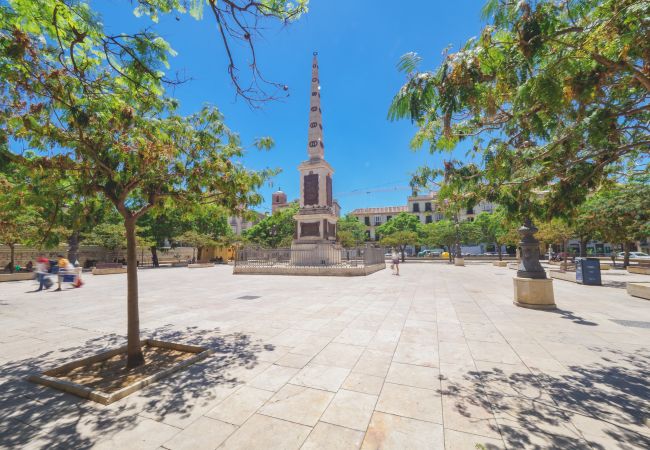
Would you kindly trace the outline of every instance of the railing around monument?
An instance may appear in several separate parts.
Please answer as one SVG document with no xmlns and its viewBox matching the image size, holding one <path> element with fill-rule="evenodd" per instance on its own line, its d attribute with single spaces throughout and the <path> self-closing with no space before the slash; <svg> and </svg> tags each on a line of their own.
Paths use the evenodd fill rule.
<svg viewBox="0 0 650 450">
<path fill-rule="evenodd" d="M 239 249 L 235 256 L 235 266 L 256 267 L 340 267 L 344 268 L 368 266 L 385 263 L 385 249 L 373 247 L 341 248 L 333 247 L 319 247 L 312 250 L 292 249 L 288 248 L 272 249 L 249 247 Z"/>
</svg>

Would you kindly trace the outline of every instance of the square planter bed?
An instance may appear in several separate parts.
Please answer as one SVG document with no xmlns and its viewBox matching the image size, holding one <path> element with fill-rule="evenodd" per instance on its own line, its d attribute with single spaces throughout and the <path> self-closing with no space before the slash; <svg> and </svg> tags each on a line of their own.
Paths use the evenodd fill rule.
<svg viewBox="0 0 650 450">
<path fill-rule="evenodd" d="M 116 401 L 176 371 L 186 367 L 208 356 L 212 351 L 203 347 L 146 339 L 141 342 L 146 364 L 126 372 L 126 346 L 121 347 L 83 359 L 75 361 L 30 377 L 29 381 L 51 387 L 107 405 Z"/>
</svg>

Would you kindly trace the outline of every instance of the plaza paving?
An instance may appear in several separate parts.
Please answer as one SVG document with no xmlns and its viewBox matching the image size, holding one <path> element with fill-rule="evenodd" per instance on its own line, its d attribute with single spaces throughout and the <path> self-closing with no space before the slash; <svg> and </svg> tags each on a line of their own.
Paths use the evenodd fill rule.
<svg viewBox="0 0 650 450">
<path fill-rule="evenodd" d="M 512 305 L 512 270 L 479 263 L 460 268 L 441 263 L 406 263 L 399 278 L 385 270 L 364 278 L 231 276 L 232 267 L 143 270 L 140 274 L 142 336 L 210 346 L 215 352 L 210 358 L 106 407 L 24 381 L 27 375 L 122 344 L 126 326 L 125 275 L 87 276 L 84 288 L 56 293 L 27 293 L 36 286 L 31 282 L 3 283 L 0 293 L 0 448 L 229 449 L 427 449 L 522 448 L 650 448 L 649 410 L 650 302 L 628 296 L 621 287 L 590 287 L 562 281 L 554 281 L 558 312 L 523 310 Z"/>
</svg>

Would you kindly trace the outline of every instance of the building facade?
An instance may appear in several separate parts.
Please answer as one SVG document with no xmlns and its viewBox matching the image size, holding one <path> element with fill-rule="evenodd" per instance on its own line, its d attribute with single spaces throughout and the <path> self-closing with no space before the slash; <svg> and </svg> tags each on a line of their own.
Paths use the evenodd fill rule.
<svg viewBox="0 0 650 450">
<path fill-rule="evenodd" d="M 395 206 L 371 208 L 361 208 L 353 210 L 350 214 L 358 218 L 366 227 L 366 235 L 369 240 L 377 240 L 376 228 L 400 213 L 407 212 L 417 216 L 422 224 L 426 224 L 436 222 L 444 219 L 444 215 L 438 205 L 437 192 L 430 192 L 422 195 L 408 196 L 406 206 Z M 493 213 L 495 205 L 489 202 L 482 201 L 473 208 L 464 209 L 459 212 L 459 221 L 473 221 L 475 216 L 483 212 Z"/>
</svg>

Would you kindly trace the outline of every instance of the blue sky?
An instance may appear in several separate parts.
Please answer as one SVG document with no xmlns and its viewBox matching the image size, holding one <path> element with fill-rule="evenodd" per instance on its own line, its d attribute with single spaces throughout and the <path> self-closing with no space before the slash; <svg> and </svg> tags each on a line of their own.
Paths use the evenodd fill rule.
<svg viewBox="0 0 650 450">
<path fill-rule="evenodd" d="M 398 190 L 364 193 L 368 190 L 408 186 L 410 174 L 423 164 L 438 165 L 443 157 L 429 155 L 425 149 L 415 153 L 408 148 L 415 129 L 408 121 L 390 122 L 385 118 L 391 99 L 404 82 L 404 76 L 394 68 L 401 55 L 412 50 L 423 56 L 423 68 L 434 68 L 440 63 L 442 50 L 450 44 L 455 49 L 481 30 L 480 10 L 483 2 L 479 0 L 424 0 L 404 2 L 381 0 L 311 0 L 307 14 L 287 27 L 270 27 L 262 40 L 257 41 L 258 64 L 267 79 L 283 83 L 289 87 L 290 96 L 284 100 L 268 103 L 261 109 L 251 109 L 243 100 L 235 98 L 234 89 L 226 72 L 227 63 L 214 20 L 208 14 L 201 22 L 184 15 L 179 22 L 173 17 L 163 17 L 158 25 L 148 19 L 131 16 L 132 5 L 129 1 L 95 0 L 91 3 L 101 14 L 106 27 L 111 32 L 121 32 L 149 26 L 169 41 L 178 54 L 171 62 L 173 71 L 179 71 L 192 79 L 171 93 L 180 100 L 183 112 L 191 113 L 207 103 L 217 105 L 225 115 L 228 126 L 239 133 L 245 146 L 249 146 L 256 137 L 272 136 L 276 146 L 268 153 L 251 149 L 244 162 L 248 167 L 258 169 L 269 167 L 283 169 L 262 192 L 266 201 L 256 209 L 269 211 L 271 193 L 281 186 L 291 200 L 299 196 L 298 164 L 307 158 L 307 137 L 312 51 L 319 51 L 319 58 L 325 150 L 325 157 L 334 168 L 334 191 L 345 213 L 360 207 L 405 205 L 409 190 Z"/>
</svg>

